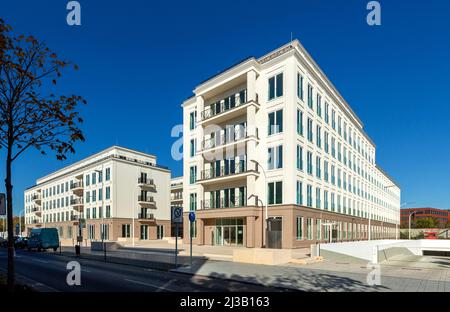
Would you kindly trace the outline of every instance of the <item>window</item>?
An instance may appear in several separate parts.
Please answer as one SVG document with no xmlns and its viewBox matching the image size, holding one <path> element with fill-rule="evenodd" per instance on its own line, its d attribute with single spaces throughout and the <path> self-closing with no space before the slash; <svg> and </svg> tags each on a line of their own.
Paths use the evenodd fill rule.
<svg viewBox="0 0 450 312">
<path fill-rule="evenodd" d="M 92 202 L 96 202 L 96 190 L 92 190 Z"/>
<path fill-rule="evenodd" d="M 86 217 L 85 215 L 86 219 L 90 219 L 90 208 L 87 208 L 86 211 Z"/>
<path fill-rule="evenodd" d="M 95 219 L 97 218 L 97 208 L 95 207 L 93 208 L 92 209 L 92 218 Z"/>
<path fill-rule="evenodd" d="M 98 173 L 98 180 L 100 184 L 103 180 L 103 172 L 101 171 L 99 172 Z"/>
<path fill-rule="evenodd" d="M 316 112 L 319 117 L 322 117 L 322 112 L 321 101 L 321 97 L 318 93 L 317 95 L 316 108 Z"/>
<path fill-rule="evenodd" d="M 302 111 L 298 109 L 297 112 L 297 132 L 298 134 L 303 136 L 303 113 Z"/>
<path fill-rule="evenodd" d="M 303 76 L 298 73 L 297 76 L 297 95 L 302 101 L 303 99 Z"/>
<path fill-rule="evenodd" d="M 190 142 L 190 157 L 194 157 L 195 156 L 196 146 L 196 141 L 195 139 L 191 139 Z"/>
<path fill-rule="evenodd" d="M 313 123 L 312 119 L 308 118 L 307 123 L 307 135 L 308 141 L 312 143 L 313 141 Z"/>
<path fill-rule="evenodd" d="M 308 207 L 312 207 L 312 186 L 308 184 L 307 187 L 307 205 Z"/>
<path fill-rule="evenodd" d="M 299 170 L 303 170 L 303 150 L 301 146 L 299 145 L 297 145 L 297 169 Z"/>
<path fill-rule="evenodd" d="M 316 187 L 316 208 L 319 208 L 320 210 L 321 206 L 321 191 L 319 187 Z"/>
<path fill-rule="evenodd" d="M 316 141 L 317 147 L 321 148 L 321 128 L 318 124 L 316 127 Z"/>
<path fill-rule="evenodd" d="M 197 112 L 195 111 L 190 113 L 190 130 L 191 130 L 195 129 L 196 125 Z"/>
<path fill-rule="evenodd" d="M 297 217 L 296 220 L 296 239 L 298 240 L 302 240 L 304 239 L 303 234 L 303 217 Z"/>
<path fill-rule="evenodd" d="M 281 73 L 277 75 L 270 78 L 269 78 L 268 82 L 269 88 L 268 96 L 268 100 L 270 100 L 283 96 L 283 73 Z"/>
<path fill-rule="evenodd" d="M 336 114 L 334 110 L 332 110 L 332 127 L 335 131 L 336 129 L 336 119 L 335 121 L 336 117 Z"/>
<path fill-rule="evenodd" d="M 342 135 L 341 128 L 341 118 L 342 117 L 338 116 L 338 134 L 341 135 Z"/>
<path fill-rule="evenodd" d="M 91 177 L 92 179 L 92 183 L 93 185 L 96 184 L 96 172 L 93 172 Z"/>
<path fill-rule="evenodd" d="M 328 210 L 329 206 L 328 208 L 328 191 L 326 190 L 324 190 L 324 209 L 327 210 Z"/>
<path fill-rule="evenodd" d="M 321 177 L 321 158 L 318 156 L 316 156 L 316 177 L 320 179 Z"/>
<path fill-rule="evenodd" d="M 296 201 L 297 205 L 303 205 L 303 199 L 302 186 L 302 182 L 298 181 L 297 180 L 296 187 Z"/>
<path fill-rule="evenodd" d="M 88 227 L 88 239 L 95 239 L 95 225 L 93 224 L 89 224 Z"/>
<path fill-rule="evenodd" d="M 110 179 L 110 168 L 106 168 L 105 179 L 107 181 L 111 180 Z"/>
<path fill-rule="evenodd" d="M 195 193 L 191 193 L 190 196 L 189 207 L 190 211 L 194 211 L 197 210 L 197 194 Z"/>
<path fill-rule="evenodd" d="M 326 123 L 329 124 L 329 105 L 326 101 L 325 104 L 325 111 L 324 118 Z"/>
<path fill-rule="evenodd" d="M 312 223 L 313 219 L 311 218 L 307 218 L 307 238 L 308 240 L 312 240 L 313 238 L 313 234 Z"/>
<path fill-rule="evenodd" d="M 282 204 L 282 182 L 280 181 L 276 182 L 274 182 L 268 183 L 268 204 L 272 205 L 275 204 Z"/>
<path fill-rule="evenodd" d="M 308 151 L 307 154 L 307 173 L 311 175 L 313 174 L 312 156 L 312 153 Z"/>
<path fill-rule="evenodd" d="M 335 139 L 333 136 L 331 139 L 331 153 L 332 157 L 334 157 L 335 159 L 336 155 L 335 143 Z"/>
<path fill-rule="evenodd" d="M 316 219 L 316 240 L 321 240 L 321 219 Z"/>
<path fill-rule="evenodd" d="M 103 200 L 103 190 L 101 187 L 98 191 L 98 199 L 99 201 Z"/>
<path fill-rule="evenodd" d="M 333 193 L 331 193 L 331 211 L 333 211 L 334 213 L 335 209 L 335 194 Z"/>
<path fill-rule="evenodd" d="M 190 184 L 192 184 L 196 183 L 197 179 L 197 166 L 191 166 L 190 169 Z"/>
<path fill-rule="evenodd" d="M 268 134 L 271 135 L 284 132 L 283 131 L 283 110 L 277 110 L 279 111 L 272 112 L 268 114 L 269 123 L 268 124 Z"/>
<path fill-rule="evenodd" d="M 111 210 L 110 205 L 107 205 L 106 207 L 106 211 L 105 216 L 106 218 L 110 218 L 111 216 Z"/>
<path fill-rule="evenodd" d="M 108 200 L 110 199 L 110 187 L 108 186 L 107 185 L 106 190 L 105 199 Z"/>
<path fill-rule="evenodd" d="M 278 145 L 280 146 L 272 147 L 268 148 L 268 169 L 270 170 L 277 169 L 281 169 L 283 166 L 283 152 L 282 145 Z"/>
<path fill-rule="evenodd" d="M 122 224 L 122 237 L 128 238 L 131 237 L 131 225 L 129 224 Z"/>
<path fill-rule="evenodd" d="M 324 134 L 324 149 L 326 153 L 329 153 L 329 136 L 328 132 L 325 131 Z"/>
<path fill-rule="evenodd" d="M 313 88 L 312 86 L 308 84 L 308 107 L 311 109 L 313 109 Z"/>
<path fill-rule="evenodd" d="M 85 185 L 88 186 L 90 185 L 90 177 L 91 176 L 87 175 L 85 177 Z"/>
<path fill-rule="evenodd" d="M 91 192 L 87 191 L 85 193 L 85 199 L 86 203 L 89 203 L 90 201 L 90 193 Z"/>
<path fill-rule="evenodd" d="M 328 181 L 329 176 L 328 171 L 328 161 L 325 160 L 324 163 L 324 179 L 327 183 Z"/>
<path fill-rule="evenodd" d="M 334 186 L 335 184 L 335 166 L 333 165 L 331 165 L 331 182 Z"/>
</svg>

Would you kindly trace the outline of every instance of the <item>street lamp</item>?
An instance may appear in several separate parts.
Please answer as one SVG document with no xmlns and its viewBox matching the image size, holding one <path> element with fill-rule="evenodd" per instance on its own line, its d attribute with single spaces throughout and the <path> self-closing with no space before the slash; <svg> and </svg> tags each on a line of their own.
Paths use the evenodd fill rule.
<svg viewBox="0 0 450 312">
<path fill-rule="evenodd" d="M 265 216 L 266 226 L 268 226 L 267 222 L 268 222 L 268 196 L 267 186 L 265 186 L 266 199 L 265 206 Z M 255 166 L 260 168 L 263 174 L 264 178 L 264 184 L 266 183 L 267 179 L 266 171 L 265 170 L 261 165 L 260 163 L 255 160 L 251 160 L 255 165 Z M 264 245 L 266 248 L 266 239 L 264 239 Z M 264 232 L 263 235 L 264 236 L 265 236 Z"/>
<path fill-rule="evenodd" d="M 98 173 L 100 179 L 101 176 L 102 180 L 102 189 L 101 187 L 102 193 L 101 192 L 102 198 L 102 203 L 101 212 L 102 216 L 101 235 L 102 243 L 104 254 L 104 259 L 106 262 L 106 244 L 104 240 L 105 234 L 104 213 L 105 215 L 104 202 L 104 193 L 103 195 L 104 190 L 104 186 L 103 167 L 103 163 L 102 165 L 102 169 L 100 170 L 93 170 Z"/>
<path fill-rule="evenodd" d="M 414 211 L 410 213 L 409 216 L 409 228 L 408 232 L 409 236 L 409 240 L 411 240 L 411 219 L 412 215 L 413 215 L 417 212 L 415 211 Z"/>
</svg>

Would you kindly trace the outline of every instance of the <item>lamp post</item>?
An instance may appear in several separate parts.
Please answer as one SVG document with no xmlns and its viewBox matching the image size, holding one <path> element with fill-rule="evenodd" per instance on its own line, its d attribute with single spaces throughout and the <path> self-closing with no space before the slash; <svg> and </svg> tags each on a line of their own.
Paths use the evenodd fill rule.
<svg viewBox="0 0 450 312">
<path fill-rule="evenodd" d="M 410 213 L 409 216 L 409 228 L 408 232 L 409 236 L 409 240 L 411 240 L 411 219 L 412 215 L 413 215 L 417 212 L 415 211 L 414 211 Z"/>
<path fill-rule="evenodd" d="M 266 194 L 265 211 L 265 218 L 266 228 L 268 225 L 268 195 L 267 187 L 265 184 L 265 191 L 266 189 L 265 196 Z M 267 179 L 266 171 L 265 170 L 261 165 L 260 163 L 255 160 L 251 160 L 255 165 L 255 166 L 260 168 L 263 174 L 264 178 L 264 184 L 266 183 Z M 264 241 L 264 247 L 266 247 L 266 235 L 267 234 L 263 233 L 263 239 L 264 237 L 263 243 Z"/>
<path fill-rule="evenodd" d="M 102 165 L 102 169 L 100 170 L 95 170 L 95 172 L 97 172 L 99 176 L 99 179 L 101 176 L 102 182 L 101 180 L 102 189 L 101 187 L 102 193 L 101 192 L 102 197 L 102 201 L 101 212 L 102 216 L 101 233 L 102 244 L 104 253 L 104 259 L 106 262 L 106 244 L 104 240 L 105 236 L 105 229 L 104 216 L 105 212 L 104 205 L 104 193 L 103 195 L 104 190 L 104 186 L 103 167 L 103 163 Z"/>
</svg>

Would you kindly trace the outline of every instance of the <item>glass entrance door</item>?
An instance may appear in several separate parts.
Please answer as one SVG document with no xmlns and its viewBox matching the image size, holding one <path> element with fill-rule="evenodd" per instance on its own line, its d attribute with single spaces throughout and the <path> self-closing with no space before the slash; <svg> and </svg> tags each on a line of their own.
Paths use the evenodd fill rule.
<svg viewBox="0 0 450 312">
<path fill-rule="evenodd" d="M 215 235 L 215 242 L 214 240 L 215 245 L 230 246 L 243 246 L 244 239 L 243 235 L 244 231 L 243 220 L 241 219 L 226 219 L 222 220 L 217 220 L 216 224 Z"/>
</svg>

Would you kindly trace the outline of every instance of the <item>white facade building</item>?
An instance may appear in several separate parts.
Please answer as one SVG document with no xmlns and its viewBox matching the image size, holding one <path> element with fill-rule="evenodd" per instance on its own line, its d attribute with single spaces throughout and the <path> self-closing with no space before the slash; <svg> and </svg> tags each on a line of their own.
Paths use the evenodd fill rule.
<svg viewBox="0 0 450 312">
<path fill-rule="evenodd" d="M 197 219 L 192 229 L 195 243 L 211 245 L 240 245 L 249 247 L 278 246 L 285 248 L 305 247 L 317 242 L 329 241 L 331 228 L 332 240 L 339 241 L 374 238 L 395 238 L 400 220 L 400 187 L 376 165 L 376 146 L 365 132 L 361 121 L 300 43 L 295 40 L 260 58 L 249 58 L 196 86 L 194 96 L 183 102 L 184 143 L 184 189 L 185 235 L 189 235 L 188 211 L 196 210 Z M 270 220 L 273 233 L 265 234 L 266 218 Z M 267 216 L 263 207 L 268 203 Z"/>
<path fill-rule="evenodd" d="M 101 239 L 101 228 L 104 224 L 105 240 L 130 240 L 134 232 L 134 237 L 143 240 L 161 238 L 165 236 L 170 236 L 170 169 L 157 165 L 155 156 L 116 146 L 107 149 L 37 180 L 36 185 L 24 191 L 25 213 L 25 222 L 28 229 L 35 227 L 58 227 L 62 239 L 75 240 L 78 234 L 78 219 L 86 219 L 86 227 L 83 231 L 83 238 L 87 241 Z"/>
</svg>

